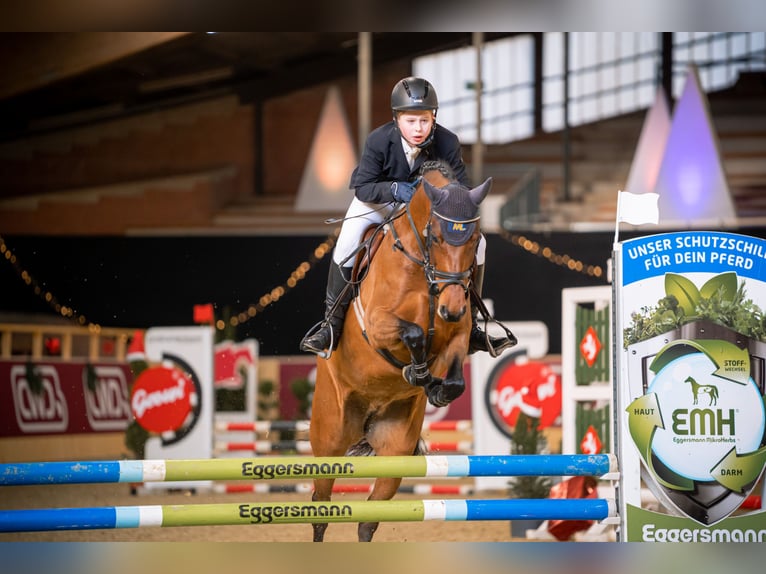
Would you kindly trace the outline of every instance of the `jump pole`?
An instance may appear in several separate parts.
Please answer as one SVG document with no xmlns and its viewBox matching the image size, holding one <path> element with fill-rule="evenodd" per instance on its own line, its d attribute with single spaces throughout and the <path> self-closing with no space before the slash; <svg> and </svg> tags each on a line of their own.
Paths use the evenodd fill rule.
<svg viewBox="0 0 766 574">
<path fill-rule="evenodd" d="M 304 440 L 284 440 L 280 441 L 259 440 L 255 441 L 216 441 L 214 452 L 218 454 L 229 452 L 246 452 L 258 454 L 270 454 L 288 451 L 295 451 L 302 454 L 312 454 L 312 447 L 310 441 Z M 423 441 L 427 450 L 433 452 L 439 452 L 467 453 L 473 451 L 472 441 L 455 441 L 451 442 L 437 441 Z"/>
<path fill-rule="evenodd" d="M 18 532 L 187 526 L 277 524 L 359 522 L 411 522 L 431 520 L 452 521 L 479 521 L 531 519 L 544 520 L 559 519 L 602 520 L 616 516 L 615 501 L 604 499 L 520 499 L 500 500 L 353 501 L 342 502 L 248 503 L 71 508 L 16 510 L 0 511 L 0 532 Z"/>
<path fill-rule="evenodd" d="M 313 483 L 306 482 L 302 483 L 286 483 L 276 484 L 265 482 L 235 482 L 233 483 L 215 484 L 212 488 L 213 492 L 220 494 L 229 494 L 252 493 L 263 494 L 296 493 L 311 494 L 314 489 Z M 475 494 L 473 486 L 462 484 L 457 485 L 447 484 L 410 484 L 399 486 L 397 493 L 423 495 L 453 495 L 466 496 Z M 370 493 L 374 485 L 370 483 L 361 484 L 351 483 L 334 483 L 332 493 Z"/>
<path fill-rule="evenodd" d="M 185 481 L 206 480 L 259 480 L 305 478 L 453 477 L 498 476 L 616 476 L 619 472 L 616 456 L 609 454 L 593 455 L 507 455 L 489 456 L 473 455 L 349 457 L 274 457 L 250 459 L 131 460 L 109 461 L 18 463 L 0 464 L 0 486 L 54 484 Z"/>
<path fill-rule="evenodd" d="M 299 431 L 304 432 L 309 430 L 311 421 L 307 420 L 290 421 L 284 420 L 271 421 L 267 420 L 255 421 L 226 421 L 220 420 L 215 422 L 215 430 L 218 432 L 263 432 L 261 433 L 276 431 Z M 425 421 L 422 427 L 423 431 L 458 431 L 467 432 L 472 430 L 472 420 L 441 420 L 439 421 Z"/>
</svg>

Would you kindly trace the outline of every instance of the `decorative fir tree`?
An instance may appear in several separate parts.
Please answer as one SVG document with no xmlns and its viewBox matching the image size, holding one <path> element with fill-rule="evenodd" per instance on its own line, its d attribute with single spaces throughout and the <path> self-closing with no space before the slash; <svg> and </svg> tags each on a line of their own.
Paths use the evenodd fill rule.
<svg viewBox="0 0 766 574">
<path fill-rule="evenodd" d="M 539 419 L 531 417 L 520 411 L 512 434 L 511 455 L 532 455 L 544 453 L 547 448 L 547 441 L 545 436 L 539 429 Z M 515 498 L 524 499 L 548 498 L 552 482 L 551 477 L 531 476 L 512 477 L 509 483 L 511 496 Z"/>
</svg>

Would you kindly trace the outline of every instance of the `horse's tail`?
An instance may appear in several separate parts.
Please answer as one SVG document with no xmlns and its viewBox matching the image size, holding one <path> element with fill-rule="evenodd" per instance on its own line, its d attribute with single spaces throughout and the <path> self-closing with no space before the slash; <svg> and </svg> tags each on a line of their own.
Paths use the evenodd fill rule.
<svg viewBox="0 0 766 574">
<path fill-rule="evenodd" d="M 375 452 L 373 448 L 364 437 L 360 441 L 349 447 L 346 452 L 346 456 L 375 456 Z M 429 452 L 426 444 L 424 440 L 420 438 L 414 452 L 411 454 L 416 455 L 425 455 Z"/>
<path fill-rule="evenodd" d="M 361 440 L 354 444 L 349 447 L 346 452 L 346 456 L 374 456 L 375 452 L 373 448 L 366 439 L 367 438 L 362 438 Z"/>
</svg>

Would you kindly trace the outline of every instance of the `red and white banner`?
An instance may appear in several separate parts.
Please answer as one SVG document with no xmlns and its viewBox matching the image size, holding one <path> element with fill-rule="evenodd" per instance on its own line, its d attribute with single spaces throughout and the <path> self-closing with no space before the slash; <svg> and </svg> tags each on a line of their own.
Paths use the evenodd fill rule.
<svg viewBox="0 0 766 574">
<path fill-rule="evenodd" d="M 92 364 L 95 380 L 94 391 L 89 388 L 88 364 L 84 362 L 61 363 L 53 362 L 34 363 L 34 372 L 40 386 L 38 391 L 34 392 L 35 384 L 31 384 L 26 361 L 0 361 L 0 437 L 106 432 L 119 432 L 124 430 L 132 418 L 129 400 L 129 387 L 133 377 L 126 364 Z"/>
</svg>

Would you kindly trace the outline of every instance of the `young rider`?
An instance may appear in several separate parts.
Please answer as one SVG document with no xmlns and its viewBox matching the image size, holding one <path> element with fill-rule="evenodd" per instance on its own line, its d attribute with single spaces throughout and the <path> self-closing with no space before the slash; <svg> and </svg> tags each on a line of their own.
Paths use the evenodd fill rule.
<svg viewBox="0 0 766 574">
<path fill-rule="evenodd" d="M 437 93 L 427 80 L 415 76 L 401 79 L 394 87 L 390 98 L 393 120 L 375 129 L 367 137 L 359 164 L 352 173 L 350 185 L 356 193 L 348 209 L 334 249 L 327 282 L 325 320 L 305 334 L 300 346 L 301 350 L 324 355 L 327 349 L 335 349 L 341 336 L 346 311 L 352 297 L 351 288 L 345 291 L 342 300 L 338 300 L 351 276 L 355 252 L 366 229 L 373 224 L 379 224 L 402 203 L 408 203 L 413 196 L 420 167 L 426 160 L 444 160 L 450 165 L 457 180 L 463 185 L 469 186 L 458 136 L 435 122 L 438 105 Z M 472 304 L 472 328 L 470 336 L 469 354 L 478 351 L 489 351 L 486 334 L 477 326 L 477 309 Z M 486 242 L 482 235 L 477 251 L 473 283 L 481 295 L 484 272 Z M 500 352 L 512 344 L 507 338 L 489 337 L 489 344 Z"/>
</svg>

